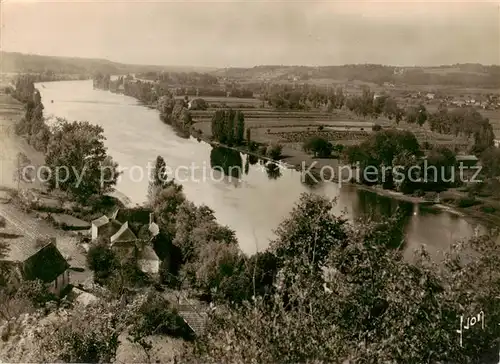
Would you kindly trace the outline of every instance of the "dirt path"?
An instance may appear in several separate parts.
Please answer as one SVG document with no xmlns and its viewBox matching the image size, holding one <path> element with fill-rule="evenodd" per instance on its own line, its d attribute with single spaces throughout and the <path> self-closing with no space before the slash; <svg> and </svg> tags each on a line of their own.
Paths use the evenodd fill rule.
<svg viewBox="0 0 500 364">
<path fill-rule="evenodd" d="M 43 154 L 35 150 L 22 138 L 18 137 L 15 133 L 15 125 L 22 117 L 24 112 L 24 108 L 22 104 L 8 95 L 0 95 L 0 186 L 13 188 L 17 188 L 17 183 L 14 178 L 15 171 L 17 168 L 17 157 L 18 153 L 22 153 L 26 155 L 30 161 L 30 163 L 36 167 L 44 164 L 44 158 Z M 30 185 L 33 187 L 40 188 L 40 184 L 36 182 Z M 22 187 L 28 187 L 27 184 L 22 184 Z"/>
</svg>

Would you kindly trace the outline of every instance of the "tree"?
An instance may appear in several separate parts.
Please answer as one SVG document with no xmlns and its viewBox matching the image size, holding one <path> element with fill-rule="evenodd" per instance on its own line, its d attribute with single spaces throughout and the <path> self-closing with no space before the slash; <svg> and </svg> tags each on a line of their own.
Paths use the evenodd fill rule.
<svg viewBox="0 0 500 364">
<path fill-rule="evenodd" d="M 200 254 L 195 266 L 196 286 L 206 294 L 210 295 L 216 299 L 233 298 L 238 299 L 238 295 L 233 293 L 239 291 L 239 286 L 237 278 L 239 277 L 241 269 L 243 268 L 244 258 L 237 245 L 233 244 L 229 245 L 220 243 L 215 241 L 211 241 L 200 249 Z"/>
<path fill-rule="evenodd" d="M 232 146 L 235 140 L 235 136 L 236 114 L 231 108 L 230 110 L 226 112 L 225 119 L 225 136 L 226 142 L 228 146 Z"/>
<path fill-rule="evenodd" d="M 84 201 L 92 195 L 97 194 L 101 195 L 112 190 L 119 175 L 117 169 L 118 165 L 107 155 L 104 143 L 105 138 L 102 127 L 85 122 L 69 122 L 63 119 L 56 125 L 48 147 L 46 158 L 46 163 L 50 170 L 47 183 L 50 189 L 59 188 L 70 193 L 80 200 Z M 105 173 L 108 178 L 104 179 Z"/>
<path fill-rule="evenodd" d="M 482 152 L 480 157 L 482 169 L 482 171 L 486 176 L 490 178 L 500 176 L 500 149 L 493 147 L 491 147 Z"/>
<path fill-rule="evenodd" d="M 236 130 L 235 141 L 237 145 L 241 145 L 243 143 L 244 139 L 245 127 L 244 116 L 242 112 L 241 111 L 237 111 L 235 115 L 236 123 Z M 247 140 L 249 140 L 249 136 L 247 133 Z"/>
<path fill-rule="evenodd" d="M 251 141 L 251 130 L 252 129 L 248 128 L 246 130 L 246 137 L 247 145 L 249 145 L 250 147 Z"/>
<path fill-rule="evenodd" d="M 17 163 L 15 172 L 14 176 L 14 180 L 17 181 L 17 189 L 19 192 L 20 188 L 20 183 L 21 181 L 26 182 L 32 182 L 32 176 L 30 172 L 29 174 L 26 168 L 26 167 L 30 166 L 31 162 L 29 158 L 23 153 L 19 152 L 16 157 L 16 161 Z"/>
<path fill-rule="evenodd" d="M 372 130 L 376 132 L 382 130 L 382 129 L 381 125 L 377 124 L 375 124 L 372 126 Z"/>
<path fill-rule="evenodd" d="M 333 150 L 333 145 L 325 139 L 317 136 L 314 136 L 309 139 L 303 144 L 303 150 L 307 152 L 311 152 L 315 155 L 313 157 L 326 158 L 330 157 Z"/>
<path fill-rule="evenodd" d="M 420 104 L 418 108 L 418 115 L 416 121 L 417 122 L 419 126 L 423 126 L 423 125 L 426 121 L 428 117 L 428 114 L 426 109 L 424 105 L 422 104 Z"/>
<path fill-rule="evenodd" d="M 117 257 L 113 251 L 103 242 L 96 244 L 91 246 L 87 254 L 87 264 L 88 268 L 94 272 L 96 280 L 100 280 L 108 278 L 114 270 L 118 268 L 119 264 Z"/>
<path fill-rule="evenodd" d="M 419 115 L 419 109 L 415 107 L 409 107 L 406 111 L 406 119 L 407 123 L 413 124 L 416 123 Z"/>
<path fill-rule="evenodd" d="M 157 195 L 159 191 L 165 188 L 169 185 L 168 177 L 166 169 L 167 167 L 165 160 L 161 156 L 157 156 L 154 169 L 152 170 L 151 175 L 149 180 L 148 193 L 148 200 L 150 205 L 153 205 Z"/>
<path fill-rule="evenodd" d="M 175 217 L 179 206 L 186 200 L 181 185 L 174 184 L 160 191 L 152 207 L 160 229 L 168 238 L 172 239 L 175 234 Z"/>
</svg>

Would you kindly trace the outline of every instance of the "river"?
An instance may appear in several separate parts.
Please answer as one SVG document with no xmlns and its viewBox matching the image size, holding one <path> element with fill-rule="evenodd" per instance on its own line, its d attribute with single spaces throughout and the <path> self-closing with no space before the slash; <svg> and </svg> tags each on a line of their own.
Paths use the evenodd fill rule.
<svg viewBox="0 0 500 364">
<path fill-rule="evenodd" d="M 104 129 L 109 153 L 125 172 L 117 183 L 117 190 L 125 194 L 135 203 L 142 204 L 146 199 L 148 183 L 147 168 L 148 163 L 153 164 L 157 156 L 161 155 L 171 169 L 178 172 L 177 179 L 181 180 L 187 198 L 198 205 L 204 204 L 213 209 L 219 222 L 235 230 L 242 250 L 248 254 L 265 250 L 274 235 L 273 231 L 292 209 L 301 193 L 310 191 L 337 199 L 336 213 L 344 211 L 351 220 L 366 215 L 383 217 L 390 215 L 400 205 L 408 214 L 406 229 L 407 239 L 405 254 L 409 256 L 414 249 L 424 243 L 433 257 L 446 250 L 452 242 L 473 235 L 477 228 L 484 230 L 476 221 L 442 211 L 438 211 L 359 190 L 352 186 L 339 186 L 335 183 L 327 182 L 311 187 L 301 182 L 301 174 L 294 170 L 281 170 L 279 178 L 275 173 L 269 173 L 259 164 L 249 165 L 247 173 L 243 172 L 239 178 L 228 178 L 217 172 L 211 172 L 211 162 L 226 158 L 238 160 L 239 156 L 229 153 L 229 158 L 220 150 L 213 151 L 210 145 L 192 138 L 183 138 L 177 135 L 172 128 L 159 119 L 158 112 L 140 105 L 134 98 L 92 88 L 92 81 L 64 81 L 38 84 L 45 108 L 45 117 L 61 117 L 71 120 L 82 120 L 101 125 Z M 237 163 L 246 164 L 246 155 Z"/>
</svg>

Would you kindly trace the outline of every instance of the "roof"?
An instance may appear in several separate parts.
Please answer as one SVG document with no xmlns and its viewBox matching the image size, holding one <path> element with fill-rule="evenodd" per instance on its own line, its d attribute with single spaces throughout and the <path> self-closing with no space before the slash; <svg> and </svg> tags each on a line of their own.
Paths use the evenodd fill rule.
<svg viewBox="0 0 500 364">
<path fill-rule="evenodd" d="M 98 237 L 110 238 L 120 230 L 122 226 L 122 224 L 115 220 L 110 220 L 109 222 L 99 227 L 98 228 Z"/>
<path fill-rule="evenodd" d="M 128 226 L 128 222 L 125 222 L 121 227 L 110 239 L 112 244 L 116 242 L 132 241 L 137 240 L 137 238 L 134 233 L 130 230 Z"/>
<path fill-rule="evenodd" d="M 179 305 L 178 309 L 179 309 L 178 313 L 195 334 L 199 336 L 204 332 L 206 326 L 206 322 L 208 317 L 207 313 L 203 312 L 196 311 L 196 310 L 186 305 Z"/>
<path fill-rule="evenodd" d="M 59 214 L 55 213 L 57 214 L 51 214 L 51 216 L 55 223 L 66 226 L 72 228 L 76 230 L 81 229 L 87 229 L 91 226 L 86 221 L 82 220 L 70 215 L 66 214 Z"/>
<path fill-rule="evenodd" d="M 7 261 L 16 262 L 22 262 L 26 260 L 31 256 L 35 254 L 39 249 L 35 240 L 24 236 L 21 236 L 16 238 L 10 239 L 4 239 L 5 242 L 8 243 L 9 247 L 5 257 L 1 260 Z"/>
<path fill-rule="evenodd" d="M 113 218 L 117 220 L 122 223 L 128 222 L 132 223 L 149 224 L 150 220 L 150 213 L 152 212 L 150 209 L 142 207 L 135 208 L 120 208 L 113 214 Z"/>
<path fill-rule="evenodd" d="M 474 155 L 457 155 L 456 158 L 457 161 L 478 161 L 478 158 Z"/>
<path fill-rule="evenodd" d="M 99 218 L 92 221 L 91 224 L 94 226 L 99 227 L 104 225 L 108 223 L 109 222 L 109 218 L 106 216 L 104 215 Z"/>
<path fill-rule="evenodd" d="M 53 243 L 49 243 L 26 260 L 23 265 L 23 275 L 25 279 L 30 280 L 40 279 L 44 282 L 52 282 L 60 275 L 66 271 L 70 266 L 57 248 Z"/>
<path fill-rule="evenodd" d="M 152 246 L 148 244 L 145 244 L 141 251 L 140 250 L 138 259 L 140 260 L 159 261 L 159 258 L 155 252 Z"/>
</svg>

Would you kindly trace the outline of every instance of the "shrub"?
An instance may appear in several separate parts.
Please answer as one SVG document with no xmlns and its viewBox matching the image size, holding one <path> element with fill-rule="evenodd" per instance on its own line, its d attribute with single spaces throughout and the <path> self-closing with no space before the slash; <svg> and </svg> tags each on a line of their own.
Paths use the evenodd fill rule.
<svg viewBox="0 0 500 364">
<path fill-rule="evenodd" d="M 494 213 L 498 210 L 494 207 L 489 205 L 486 205 L 481 207 L 481 210 L 486 213 Z"/>
<path fill-rule="evenodd" d="M 103 243 L 98 243 L 98 244 L 91 246 L 88 252 L 87 257 L 87 262 L 88 268 L 94 272 L 96 280 L 103 279 L 109 277 L 113 270 L 117 268 L 118 264 L 117 258 L 114 252 L 108 247 Z"/>
<path fill-rule="evenodd" d="M 274 160 L 280 159 L 282 151 L 283 148 L 281 144 L 273 144 L 268 147 L 266 154 L 268 156 Z"/>
<path fill-rule="evenodd" d="M 463 198 L 462 198 L 457 201 L 457 206 L 461 208 L 465 208 L 473 206 L 478 204 L 479 202 L 473 198 L 467 197 Z"/>
<path fill-rule="evenodd" d="M 375 124 L 372 126 L 372 130 L 376 132 L 382 130 L 382 129 L 381 125 L 377 124 Z"/>
<path fill-rule="evenodd" d="M 139 297 L 129 308 L 127 320 L 132 326 L 129 332 L 134 341 L 138 341 L 148 336 L 162 334 L 187 339 L 191 339 L 191 332 L 183 320 L 178 314 L 176 309 L 158 293 L 150 290 L 145 296 Z"/>
<path fill-rule="evenodd" d="M 120 310 L 119 306 L 110 307 L 107 302 L 92 303 L 77 310 L 69 310 L 65 320 L 58 320 L 44 327 L 40 335 L 40 357 L 37 362 L 106 363 L 112 362 L 119 344 L 118 337 L 120 332 L 116 318 L 116 314 Z"/>
<path fill-rule="evenodd" d="M 16 292 L 15 297 L 18 299 L 26 299 L 32 303 L 34 307 L 39 308 L 44 307 L 46 303 L 57 300 L 56 296 L 49 291 L 43 282 L 39 280 L 33 281 L 24 281 Z"/>
<path fill-rule="evenodd" d="M 318 131 L 322 131 L 324 128 L 323 124 L 322 126 L 321 124 L 318 128 Z"/>
<path fill-rule="evenodd" d="M 325 139 L 317 136 L 313 136 L 313 137 L 306 141 L 303 145 L 303 150 L 307 152 L 312 152 L 315 157 L 325 158 L 331 156 L 331 154 L 333 149 L 333 145 Z"/>
</svg>

